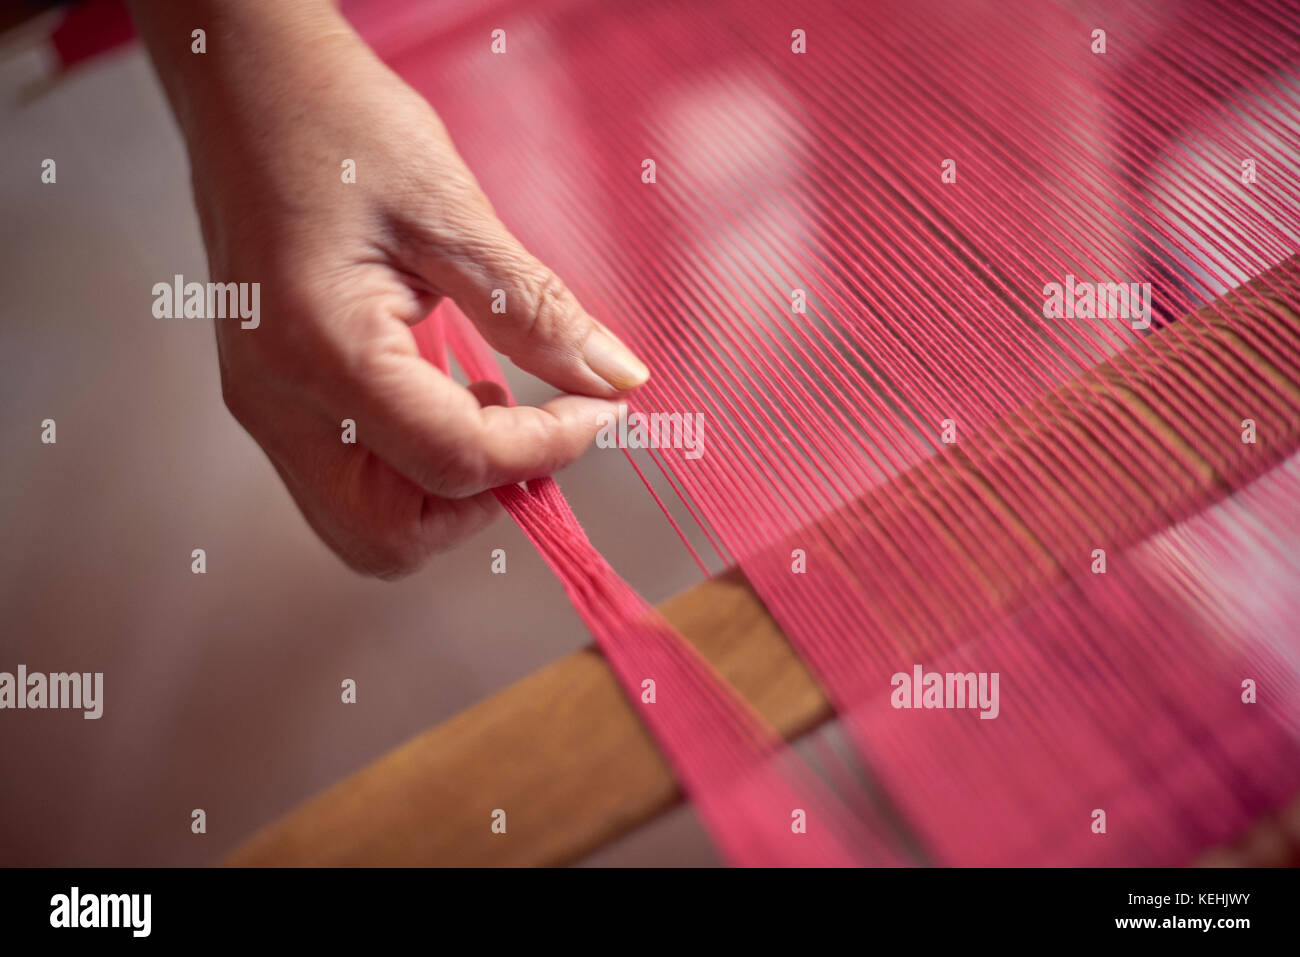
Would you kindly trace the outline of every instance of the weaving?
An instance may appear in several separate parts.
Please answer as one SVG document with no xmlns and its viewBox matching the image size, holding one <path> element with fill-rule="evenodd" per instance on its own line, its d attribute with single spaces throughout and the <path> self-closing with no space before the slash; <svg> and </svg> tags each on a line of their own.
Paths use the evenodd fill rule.
<svg viewBox="0 0 1300 957">
<path fill-rule="evenodd" d="M 724 853 L 736 864 L 1177 864 L 1232 838 L 1300 789 L 1297 446 L 1300 442 L 1300 293 L 1296 258 L 1300 233 L 1300 17 L 1293 3 L 786 3 L 715 0 L 701 17 L 692 3 L 503 5 L 428 43 L 428 12 L 395 2 L 358 20 L 384 58 L 434 104 L 506 222 L 656 371 L 631 410 L 703 415 L 707 454 L 660 447 L 648 453 L 715 549 L 705 566 L 741 568 L 831 701 L 856 758 L 823 743 L 797 755 L 616 574 L 589 543 L 553 480 L 498 490 L 498 497 L 551 565 Z M 492 354 L 452 306 L 416 328 L 426 358 L 445 367 L 444 341 L 468 378 L 501 380 Z M 502 27 L 503 51 L 484 39 Z M 916 841 L 896 837 L 899 818 Z"/>
</svg>

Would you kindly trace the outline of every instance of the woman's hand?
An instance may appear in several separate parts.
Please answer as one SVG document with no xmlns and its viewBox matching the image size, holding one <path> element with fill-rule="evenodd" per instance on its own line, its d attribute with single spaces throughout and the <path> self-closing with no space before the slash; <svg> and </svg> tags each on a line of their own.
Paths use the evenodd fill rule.
<svg viewBox="0 0 1300 957">
<path fill-rule="evenodd" d="M 135 12 L 189 144 L 195 191 L 213 282 L 260 282 L 260 321 L 255 329 L 217 319 L 222 384 L 227 406 L 265 450 L 312 527 L 353 569 L 396 578 L 484 523 L 494 511 L 493 487 L 550 474 L 579 456 L 596 434 L 598 414 L 615 410 L 609 398 L 643 384 L 649 372 L 616 338 L 584 311 L 558 278 L 525 250 L 501 224 L 430 106 L 379 61 L 329 4 L 308 0 L 209 0 L 192 4 L 135 0 Z M 494 347 L 520 366 L 569 394 L 539 407 L 501 407 L 499 389 L 483 382 L 464 389 L 419 357 L 410 326 L 424 318 L 442 295 L 453 299 Z M 191 30 L 205 28 L 207 53 L 191 53 Z M 343 443 L 343 419 L 355 420 L 355 444 Z M 355 182 L 343 182 L 343 161 L 355 162 Z M 494 296 L 505 304 L 504 315 L 492 312 Z"/>
</svg>

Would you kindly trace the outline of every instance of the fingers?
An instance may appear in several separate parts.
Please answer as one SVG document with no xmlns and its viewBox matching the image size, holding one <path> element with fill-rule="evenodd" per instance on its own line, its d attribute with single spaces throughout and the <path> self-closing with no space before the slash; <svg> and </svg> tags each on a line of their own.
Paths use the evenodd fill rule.
<svg viewBox="0 0 1300 957">
<path fill-rule="evenodd" d="M 420 358 L 411 343 L 409 349 L 383 348 L 358 363 L 329 402 L 341 418 L 353 418 L 357 424 L 357 439 L 430 495 L 448 498 L 466 498 L 488 489 L 549 475 L 578 458 L 599 431 L 601 414 L 616 414 L 615 403 L 585 396 L 562 396 L 540 407 L 480 405 L 480 399 Z"/>
<path fill-rule="evenodd" d="M 466 203 L 466 210 L 457 217 L 459 235 L 452 240 L 437 240 L 421 271 L 432 284 L 455 301 L 493 347 L 520 367 L 564 391 L 596 396 L 611 396 L 640 387 L 649 377 L 649 369 L 618 338 L 586 312 L 556 274 L 527 252 L 492 212 L 485 199 L 480 203 Z"/>
<path fill-rule="evenodd" d="M 353 570 L 388 580 L 399 579 L 419 568 L 430 555 L 450 547 L 488 524 L 501 510 L 490 491 L 464 499 L 442 499 L 427 495 L 368 450 L 348 453 L 340 448 L 333 453 L 340 460 L 329 470 L 330 480 L 322 481 L 319 469 L 308 469 L 304 476 L 301 461 L 272 461 L 303 516 L 320 538 Z"/>
</svg>

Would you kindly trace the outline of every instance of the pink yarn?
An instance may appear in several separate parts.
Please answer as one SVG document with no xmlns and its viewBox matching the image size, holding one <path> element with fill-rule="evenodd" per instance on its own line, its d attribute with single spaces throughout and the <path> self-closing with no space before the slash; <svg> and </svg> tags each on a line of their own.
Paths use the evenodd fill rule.
<svg viewBox="0 0 1300 957">
<path fill-rule="evenodd" d="M 1298 354 L 1283 312 L 1259 304 L 1191 316 L 1254 277 L 1280 302 L 1296 302 L 1295 280 L 1269 270 L 1300 252 L 1300 9 L 1292 2 L 1193 3 L 889 2 L 863 10 L 830 1 L 719 0 L 648 5 L 504 4 L 445 33 L 429 55 L 427 7 L 388 3 L 381 52 L 435 104 L 508 225 L 654 368 L 635 409 L 703 413 L 709 446 L 702 459 L 659 448 L 651 456 L 727 565 L 739 564 L 831 699 L 873 782 L 867 789 L 824 747 L 813 768 L 789 750 L 596 554 L 552 481 L 497 492 L 551 565 L 724 851 L 734 863 L 1172 864 L 1231 838 L 1300 789 L 1299 481 L 1280 454 L 1294 444 Z M 996 720 L 961 709 L 895 708 L 891 680 L 917 667 L 940 673 L 1000 675 L 1002 704 Z M 1050 316 L 1050 286 L 1145 283 L 1151 302 L 1146 316 Z M 469 377 L 501 381 L 495 356 L 450 309 L 444 336 Z M 966 441 L 1021 411 L 1023 448 L 1053 449 L 1049 458 L 997 453 Z M 1033 404 L 1108 359 L 1115 372 L 1092 393 L 1065 391 L 1053 404 Z M 1074 406 L 1101 402 L 1094 441 L 1041 442 L 1072 435 Z M 1169 370 L 1152 334 L 1177 321 L 1185 338 L 1179 367 Z M 1171 385 L 1148 401 L 1161 429 L 1123 410 L 1158 374 Z M 941 455 L 952 465 L 924 492 L 897 478 Z M 432 362 L 443 337 L 427 323 L 416 333 Z M 1277 386 L 1241 388 L 1265 361 Z M 1241 442 L 1244 420 L 1283 442 Z M 509 53 L 491 54 L 488 28 L 507 30 Z M 658 704 L 640 703 L 643 679 L 657 681 Z M 656 161 L 656 182 L 642 181 L 643 159 Z M 807 834 L 791 828 L 795 810 L 806 811 Z M 793 548 L 803 551 L 807 573 L 792 570 Z M 920 843 L 903 847 L 896 822 Z"/>
</svg>

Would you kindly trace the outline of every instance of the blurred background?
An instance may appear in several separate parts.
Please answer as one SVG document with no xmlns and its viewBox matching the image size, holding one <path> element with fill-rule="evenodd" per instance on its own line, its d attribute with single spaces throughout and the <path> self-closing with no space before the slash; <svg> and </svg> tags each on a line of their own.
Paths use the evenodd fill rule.
<svg viewBox="0 0 1300 957">
<path fill-rule="evenodd" d="M 29 28 L 0 34 L 0 208 L 4 208 L 0 320 L 0 526 L 0 670 L 104 672 L 104 717 L 90 722 L 73 710 L 0 712 L 0 865 L 209 865 L 278 815 L 433 724 L 590 641 L 552 575 L 508 517 L 399 584 L 368 581 L 349 572 L 312 534 L 260 450 L 222 405 L 211 322 L 153 319 L 151 286 L 178 273 L 197 279 L 207 276 L 182 143 L 142 49 L 133 46 L 90 60 L 53 83 L 50 51 Z M 559 478 L 596 546 L 650 602 L 696 583 L 701 574 L 618 450 L 593 450 Z M 588 864 L 716 864 L 717 860 L 689 810 L 683 808 L 594 856 Z M 542 401 L 552 390 L 510 369 L 521 402 Z M 493 548 L 507 551 L 508 574 L 489 573 Z M 57 444 L 41 444 L 41 420 L 57 421 Z M 340 703 L 340 682 L 357 681 L 357 704 Z M 207 574 L 190 572 L 194 548 L 207 550 Z M 207 834 L 191 834 L 191 810 L 206 811 Z M 41 183 L 41 162 L 56 159 L 57 183 Z"/>
</svg>

